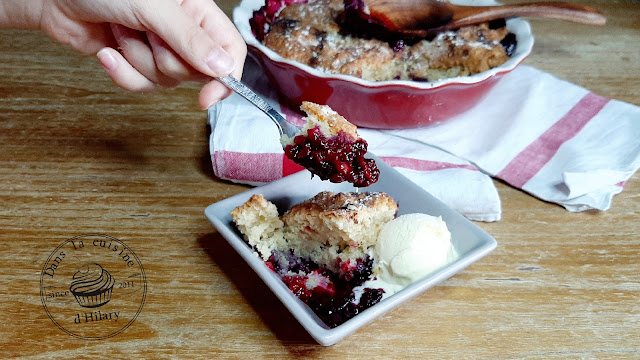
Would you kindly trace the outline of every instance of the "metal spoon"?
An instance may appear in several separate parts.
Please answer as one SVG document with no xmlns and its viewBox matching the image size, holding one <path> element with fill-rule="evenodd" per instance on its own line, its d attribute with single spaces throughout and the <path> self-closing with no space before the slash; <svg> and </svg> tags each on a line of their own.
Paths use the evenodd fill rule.
<svg viewBox="0 0 640 360">
<path fill-rule="evenodd" d="M 376 24 L 393 33 L 415 37 L 429 37 L 443 31 L 457 29 L 463 26 L 471 25 L 493 20 L 520 16 L 552 18 L 593 25 L 605 25 L 606 17 L 593 8 L 587 6 L 562 2 L 539 2 L 520 4 L 496 6 L 464 6 L 436 0 L 356 0 L 352 3 L 348 0 L 347 9 L 354 11 L 356 15 L 370 23 Z"/>
<path fill-rule="evenodd" d="M 250 102 L 262 111 L 275 123 L 278 128 L 280 135 L 286 135 L 293 138 L 300 129 L 300 127 L 293 125 L 288 122 L 262 98 L 254 92 L 247 86 L 230 75 L 225 76 L 216 78 L 216 79 L 241 96 Z"/>
</svg>

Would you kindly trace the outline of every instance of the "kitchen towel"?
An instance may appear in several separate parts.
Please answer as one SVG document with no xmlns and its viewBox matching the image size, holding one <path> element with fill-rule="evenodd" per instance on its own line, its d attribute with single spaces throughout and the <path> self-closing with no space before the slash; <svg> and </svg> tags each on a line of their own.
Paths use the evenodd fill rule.
<svg viewBox="0 0 640 360">
<path fill-rule="evenodd" d="M 407 139 L 437 147 L 472 163 L 483 171 L 543 200 L 560 204 L 570 211 L 582 211 L 591 209 L 606 210 L 610 208 L 613 196 L 623 190 L 623 184 L 640 168 L 640 107 L 597 95 L 583 88 L 531 67 L 520 66 L 501 80 L 478 106 L 450 121 L 428 129 L 417 129 L 409 131 L 384 131 L 385 135 Z"/>
<path fill-rule="evenodd" d="M 478 105 L 466 112 L 438 125 L 418 129 L 386 130 L 358 129 L 359 134 L 369 143 L 369 150 L 446 204 L 470 219 L 481 221 L 498 221 L 501 216 L 501 203 L 491 177 L 495 177 L 540 199 L 562 205 L 571 212 L 592 209 L 607 210 L 611 205 L 613 196 L 622 191 L 624 183 L 640 166 L 640 108 L 630 104 L 605 98 L 580 87 L 528 66 L 520 66 L 505 76 Z M 209 122 L 211 126 L 210 149 L 214 172 L 219 178 L 252 185 L 266 183 L 300 170 L 299 166 L 286 159 L 280 145 L 277 129 L 267 117 L 240 96 L 234 94 L 209 110 Z M 278 104 L 276 94 L 257 65 L 248 61 L 243 79 L 252 89 L 264 97 L 292 123 L 300 122 L 300 114 Z"/>
</svg>

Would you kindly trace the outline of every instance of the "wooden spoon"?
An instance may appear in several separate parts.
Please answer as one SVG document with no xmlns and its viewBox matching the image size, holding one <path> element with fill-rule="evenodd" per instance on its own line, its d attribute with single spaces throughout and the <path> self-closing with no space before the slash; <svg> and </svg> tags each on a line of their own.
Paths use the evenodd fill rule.
<svg viewBox="0 0 640 360">
<path fill-rule="evenodd" d="M 432 36 L 436 33 L 493 20 L 520 16 L 552 18 L 593 25 L 604 25 L 607 18 L 592 7 L 564 2 L 541 2 L 496 6 L 464 6 L 436 0 L 360 0 L 363 2 L 351 8 L 362 18 L 373 24 L 380 25 L 390 32 L 415 37 L 427 37 Z"/>
</svg>

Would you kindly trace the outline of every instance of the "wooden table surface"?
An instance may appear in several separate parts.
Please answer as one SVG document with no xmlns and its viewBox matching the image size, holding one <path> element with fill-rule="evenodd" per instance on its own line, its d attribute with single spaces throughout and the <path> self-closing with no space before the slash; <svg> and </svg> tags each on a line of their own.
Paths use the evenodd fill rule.
<svg viewBox="0 0 640 360">
<path fill-rule="evenodd" d="M 318 346 L 203 216 L 204 207 L 248 188 L 214 178 L 208 156 L 206 114 L 197 108 L 198 85 L 189 84 L 144 95 L 127 93 L 113 85 L 94 58 L 80 55 L 34 31 L 0 30 L 0 315 L 0 358 L 78 358 L 96 356 L 112 358 L 364 358 L 601 359 L 640 358 L 640 174 L 633 175 L 607 212 L 591 211 L 574 214 L 496 181 L 503 207 L 502 221 L 477 224 L 495 237 L 499 245 L 494 252 L 448 280 L 371 323 L 332 347 Z M 52 252 L 69 238 L 88 233 L 108 234 L 129 246 L 143 265 L 147 282 L 146 300 L 138 317 L 121 333 L 102 340 L 74 338 L 53 323 L 40 298 L 42 270 Z M 525 63 L 585 87 L 601 95 L 640 105 L 640 1 L 590 1 L 609 17 L 608 26 L 599 28 L 550 20 L 531 20 L 537 43 Z M 228 14 L 236 4 L 232 0 L 220 4 Z"/>
</svg>

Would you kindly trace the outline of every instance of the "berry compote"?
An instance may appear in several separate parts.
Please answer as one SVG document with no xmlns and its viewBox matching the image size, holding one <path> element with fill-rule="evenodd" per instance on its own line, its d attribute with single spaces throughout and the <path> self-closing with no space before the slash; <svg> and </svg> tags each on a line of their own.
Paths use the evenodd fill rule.
<svg viewBox="0 0 640 360">
<path fill-rule="evenodd" d="M 358 299 L 354 290 L 371 277 L 373 260 L 369 257 L 355 261 L 348 260 L 340 264 L 341 274 L 337 274 L 314 263 L 309 260 L 301 259 L 290 253 L 284 254 L 279 252 L 275 254 L 266 262 L 268 267 L 274 271 L 297 297 L 309 306 L 320 319 L 329 327 L 333 328 L 352 318 L 361 312 L 381 301 L 384 290 L 375 288 L 365 288 L 360 290 L 360 295 Z"/>
<path fill-rule="evenodd" d="M 365 140 L 360 138 L 356 139 L 342 131 L 335 136 L 326 137 L 317 126 L 308 130 L 306 134 L 297 135 L 294 139 L 292 144 L 285 146 L 284 150 L 287 157 L 305 168 L 322 179 L 337 183 L 345 181 L 352 183 L 357 187 L 365 187 L 377 182 L 380 173 L 373 159 L 365 159 L 364 156 L 367 150 L 367 144 Z"/>
</svg>

